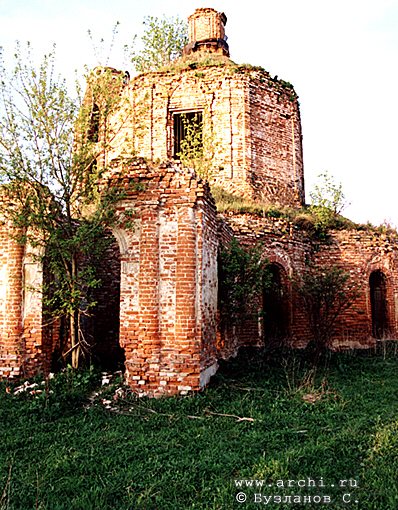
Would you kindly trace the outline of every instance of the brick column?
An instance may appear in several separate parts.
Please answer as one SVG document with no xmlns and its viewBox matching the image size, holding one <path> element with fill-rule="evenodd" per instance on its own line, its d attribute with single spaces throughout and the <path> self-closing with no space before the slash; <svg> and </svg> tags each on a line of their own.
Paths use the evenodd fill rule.
<svg viewBox="0 0 398 510">
<path fill-rule="evenodd" d="M 176 303 L 175 326 L 175 362 L 172 368 L 176 375 L 181 373 L 186 374 L 185 379 L 179 381 L 175 389 L 179 392 L 199 388 L 200 360 L 200 348 L 201 344 L 196 325 L 197 307 L 197 277 L 196 273 L 197 267 L 197 257 L 195 211 L 193 208 L 180 208 L 178 222 L 177 258 L 176 275 Z"/>
<path fill-rule="evenodd" d="M 7 245 L 7 253 L 8 257 L 7 264 L 7 270 L 5 301 L 5 311 L 4 324 L 1 341 L 1 349 L 0 356 L 1 358 L 0 375 L 9 377 L 20 375 L 20 369 L 24 362 L 24 350 L 21 344 L 22 322 L 22 264 L 24 251 L 24 247 L 9 237 Z"/>
<path fill-rule="evenodd" d="M 49 331 L 47 331 L 47 338 L 44 333 L 42 316 L 43 314 L 42 292 L 43 286 L 43 269 L 41 263 L 34 259 L 37 254 L 26 252 L 23 264 L 24 283 L 22 329 L 22 337 L 26 352 L 25 369 L 25 374 L 29 377 L 36 374 L 40 371 L 48 372 L 50 368 L 52 351 L 54 347 L 49 337 Z"/>
<path fill-rule="evenodd" d="M 155 208 L 151 207 L 143 211 L 141 217 L 140 256 L 138 284 L 138 297 L 139 303 L 137 341 L 136 348 L 131 351 L 131 357 L 128 361 L 129 381 L 132 387 L 140 391 L 151 394 L 158 388 L 160 347 L 159 328 L 159 259 L 158 212 Z"/>
</svg>

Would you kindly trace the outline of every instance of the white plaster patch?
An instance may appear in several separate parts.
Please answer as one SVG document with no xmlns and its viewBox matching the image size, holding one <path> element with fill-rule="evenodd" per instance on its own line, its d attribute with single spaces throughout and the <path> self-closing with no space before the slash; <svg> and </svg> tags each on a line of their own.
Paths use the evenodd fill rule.
<svg viewBox="0 0 398 510">
<path fill-rule="evenodd" d="M 208 367 L 200 373 L 200 388 L 204 388 L 209 383 L 210 379 L 217 371 L 219 367 L 217 360 L 214 364 Z"/>
</svg>

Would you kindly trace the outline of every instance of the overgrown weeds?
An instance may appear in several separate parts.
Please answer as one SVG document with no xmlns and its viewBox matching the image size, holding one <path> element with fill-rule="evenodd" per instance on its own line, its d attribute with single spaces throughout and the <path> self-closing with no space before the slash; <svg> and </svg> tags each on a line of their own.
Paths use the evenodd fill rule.
<svg viewBox="0 0 398 510">
<path fill-rule="evenodd" d="M 327 240 L 329 230 L 356 229 L 358 225 L 339 214 L 332 213 L 328 208 L 324 207 L 304 206 L 301 208 L 295 208 L 283 206 L 249 198 L 237 196 L 218 187 L 214 186 L 211 190 L 217 206 L 217 210 L 221 213 L 227 213 L 250 214 L 266 218 L 285 220 L 315 239 L 322 240 Z"/>
<path fill-rule="evenodd" d="M 398 388 L 398 361 L 391 346 L 391 351 L 379 354 L 372 351 L 362 352 L 332 353 L 314 372 L 303 352 L 283 351 L 277 356 L 255 351 L 242 352 L 236 359 L 224 363 L 206 390 L 196 395 L 153 400 L 136 397 L 123 385 L 119 375 L 113 381 L 103 374 L 92 371 L 76 373 L 66 371 L 49 380 L 47 403 L 41 393 L 13 395 L 14 386 L 0 384 L 0 502 L 4 510 L 78 510 L 85 509 L 208 510 L 234 508 L 237 493 L 246 492 L 248 499 L 245 508 L 259 508 L 253 501 L 255 487 L 238 488 L 235 481 L 257 479 L 264 481 L 267 495 L 330 495 L 334 509 L 348 508 L 341 498 L 346 491 L 339 484 L 341 480 L 357 480 L 357 486 L 349 491 L 361 510 L 396 510 L 397 493 L 396 468 L 397 409 L 394 405 Z M 281 482 L 321 478 L 325 487 L 288 487 Z M 46 386 L 37 380 L 38 387 Z"/>
</svg>

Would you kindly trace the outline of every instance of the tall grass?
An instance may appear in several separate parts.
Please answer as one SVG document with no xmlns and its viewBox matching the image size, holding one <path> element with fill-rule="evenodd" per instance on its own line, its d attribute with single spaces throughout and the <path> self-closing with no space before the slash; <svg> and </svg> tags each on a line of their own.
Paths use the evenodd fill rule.
<svg viewBox="0 0 398 510">
<path fill-rule="evenodd" d="M 166 510 L 260 508 L 253 502 L 255 492 L 269 497 L 293 495 L 300 496 L 329 495 L 333 503 L 325 507 L 334 509 L 395 510 L 398 506 L 397 472 L 398 422 L 398 360 L 394 355 L 384 352 L 380 354 L 335 354 L 313 374 L 300 354 L 287 354 L 279 359 L 266 359 L 258 354 L 240 357 L 233 362 L 225 363 L 208 388 L 198 395 L 155 400 L 137 399 L 116 382 L 114 386 L 100 386 L 100 376 L 94 372 L 62 373 L 43 387 L 43 393 L 13 395 L 4 383 L 0 389 L 0 509 L 7 510 L 86 510 L 127 509 Z M 323 480 L 324 487 L 287 487 L 287 480 Z M 238 488 L 233 480 L 264 479 L 265 487 L 258 489 L 252 487 Z M 320 508 L 320 504 L 269 504 L 267 508 Z M 248 498 L 244 505 L 235 501 L 238 492 L 245 492 Z M 355 481 L 356 487 L 340 487 L 340 480 Z M 342 497 L 348 493 L 353 502 L 344 504 Z"/>
</svg>

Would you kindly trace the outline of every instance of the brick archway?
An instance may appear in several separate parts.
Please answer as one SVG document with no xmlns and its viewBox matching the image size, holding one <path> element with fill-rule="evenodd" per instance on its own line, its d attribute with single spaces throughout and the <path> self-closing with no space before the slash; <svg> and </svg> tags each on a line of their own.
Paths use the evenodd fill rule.
<svg viewBox="0 0 398 510">
<path fill-rule="evenodd" d="M 93 342 L 92 351 L 93 360 L 99 363 L 102 368 L 111 370 L 120 369 L 124 369 L 125 359 L 124 350 L 120 344 L 120 298 L 121 276 L 121 250 L 124 245 L 120 243 L 119 236 L 112 231 L 108 233 L 109 239 L 109 245 L 105 251 L 100 267 L 98 269 L 98 275 L 101 280 L 101 286 L 95 291 L 95 299 L 97 303 L 94 312 L 92 331 Z"/>
<path fill-rule="evenodd" d="M 264 339 L 265 345 L 284 342 L 289 335 L 290 325 L 289 300 L 289 289 L 287 272 L 282 265 L 276 262 L 269 263 L 270 277 L 270 281 L 264 286 L 263 293 L 264 327 Z"/>
<path fill-rule="evenodd" d="M 371 272 L 369 278 L 369 286 L 371 309 L 372 331 L 372 335 L 374 338 L 381 339 L 388 335 L 390 329 L 389 324 L 389 319 L 387 295 L 387 278 L 383 271 L 378 269 Z"/>
<path fill-rule="evenodd" d="M 383 339 L 395 337 L 396 327 L 395 296 L 394 289 L 393 270 L 388 262 L 376 259 L 366 265 L 366 292 L 368 325 L 369 335 L 375 339 Z M 378 312 L 374 306 L 380 306 L 375 303 L 376 298 L 375 293 L 377 291 L 378 297 L 382 299 L 380 313 L 381 315 L 376 319 Z M 375 290 L 378 286 L 378 291 Z"/>
</svg>

